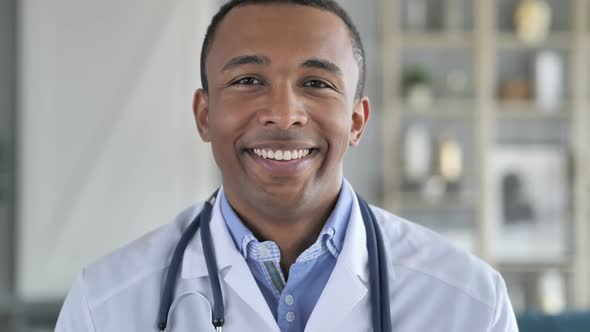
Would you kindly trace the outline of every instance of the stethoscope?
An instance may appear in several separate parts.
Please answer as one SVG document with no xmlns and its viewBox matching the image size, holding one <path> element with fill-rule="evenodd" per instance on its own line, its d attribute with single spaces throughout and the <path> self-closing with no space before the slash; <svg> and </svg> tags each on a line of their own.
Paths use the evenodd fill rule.
<svg viewBox="0 0 590 332">
<path fill-rule="evenodd" d="M 224 324 L 224 307 L 222 294 L 215 255 L 213 249 L 210 228 L 211 214 L 218 190 L 205 202 L 202 210 L 189 225 L 182 235 L 175 248 L 166 277 L 158 315 L 158 327 L 160 331 L 164 331 L 168 323 L 168 316 L 172 302 L 177 276 L 186 247 L 201 225 L 201 236 L 203 251 L 214 300 L 214 307 L 212 311 L 212 323 L 217 332 L 221 332 Z M 382 234 L 376 219 L 368 204 L 357 193 L 357 197 L 366 231 L 370 276 L 370 293 L 372 309 L 373 332 L 391 332 L 391 326 L 388 270 Z"/>
</svg>

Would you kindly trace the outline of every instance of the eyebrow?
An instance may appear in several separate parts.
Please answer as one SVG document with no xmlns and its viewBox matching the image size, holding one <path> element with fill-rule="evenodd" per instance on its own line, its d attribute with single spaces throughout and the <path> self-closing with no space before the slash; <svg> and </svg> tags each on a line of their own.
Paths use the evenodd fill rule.
<svg viewBox="0 0 590 332">
<path fill-rule="evenodd" d="M 246 55 L 242 56 L 238 56 L 231 59 L 226 63 L 222 69 L 223 71 L 227 71 L 242 65 L 251 64 L 267 65 L 271 63 L 270 59 L 266 56 L 254 55 Z"/>
<path fill-rule="evenodd" d="M 269 65 L 271 62 L 270 58 L 260 55 L 244 55 L 242 56 L 238 56 L 231 59 L 223 66 L 222 71 L 227 71 L 243 65 L 250 64 L 265 65 Z M 337 75 L 342 76 L 342 70 L 334 63 L 328 60 L 315 58 L 307 60 L 303 62 L 301 66 L 309 68 L 316 68 L 328 71 Z"/>
<path fill-rule="evenodd" d="M 310 59 L 303 62 L 302 66 L 304 67 L 313 68 L 317 68 L 328 71 L 337 75 L 342 76 L 342 71 L 337 65 L 330 61 L 322 59 Z"/>
</svg>

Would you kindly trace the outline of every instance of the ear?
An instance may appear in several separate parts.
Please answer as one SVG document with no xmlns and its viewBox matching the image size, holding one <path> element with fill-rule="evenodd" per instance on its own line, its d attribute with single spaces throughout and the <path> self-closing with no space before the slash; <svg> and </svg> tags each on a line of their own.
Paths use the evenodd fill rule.
<svg viewBox="0 0 590 332">
<path fill-rule="evenodd" d="M 193 112 L 198 130 L 202 140 L 205 142 L 210 142 L 209 125 L 209 110 L 208 95 L 203 89 L 199 89 L 194 93 L 193 108 Z"/>
<path fill-rule="evenodd" d="M 358 145 L 363 134 L 370 115 L 370 102 L 367 96 L 361 96 L 356 102 L 352 115 L 352 123 L 350 136 L 349 141 L 349 146 L 356 146 Z"/>
</svg>

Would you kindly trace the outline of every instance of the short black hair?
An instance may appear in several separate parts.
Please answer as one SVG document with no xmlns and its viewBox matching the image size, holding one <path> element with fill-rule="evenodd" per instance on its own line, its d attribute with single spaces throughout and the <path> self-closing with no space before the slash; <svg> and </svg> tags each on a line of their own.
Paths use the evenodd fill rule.
<svg viewBox="0 0 590 332">
<path fill-rule="evenodd" d="M 201 83 L 204 91 L 208 93 L 208 83 L 205 62 L 218 27 L 221 22 L 230 11 L 235 7 L 252 4 L 292 4 L 312 7 L 327 11 L 335 14 L 341 18 L 348 28 L 350 33 L 354 56 L 359 68 L 359 77 L 355 93 L 355 99 L 363 95 L 364 89 L 366 72 L 365 63 L 365 53 L 359 33 L 348 14 L 339 4 L 332 0 L 232 0 L 221 6 L 217 13 L 214 15 L 208 28 L 202 45 L 200 61 Z"/>
</svg>

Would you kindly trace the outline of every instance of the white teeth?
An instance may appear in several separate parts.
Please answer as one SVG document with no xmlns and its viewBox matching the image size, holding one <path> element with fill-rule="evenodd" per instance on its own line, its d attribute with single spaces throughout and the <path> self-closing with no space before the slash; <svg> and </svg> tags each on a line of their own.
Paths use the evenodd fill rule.
<svg viewBox="0 0 590 332">
<path fill-rule="evenodd" d="M 288 161 L 303 158 L 309 155 L 310 149 L 290 150 L 281 150 L 259 149 L 254 149 L 250 151 L 252 151 L 258 156 L 265 159 L 284 160 Z"/>
</svg>

